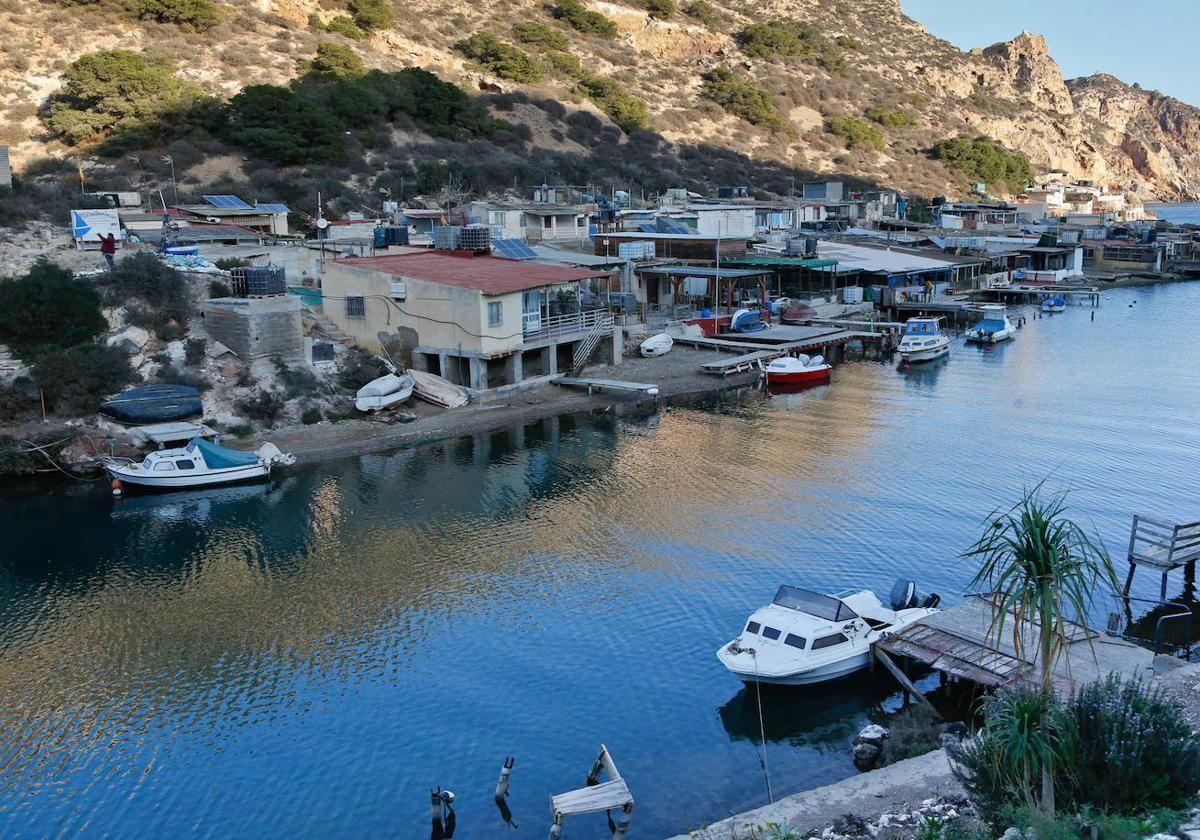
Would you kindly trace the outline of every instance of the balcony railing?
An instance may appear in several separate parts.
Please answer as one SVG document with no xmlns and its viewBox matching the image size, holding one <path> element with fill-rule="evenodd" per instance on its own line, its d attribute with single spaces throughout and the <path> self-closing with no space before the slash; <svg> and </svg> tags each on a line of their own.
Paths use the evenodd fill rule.
<svg viewBox="0 0 1200 840">
<path fill-rule="evenodd" d="M 526 341 L 541 340 L 589 332 L 596 328 L 610 332 L 613 327 L 613 317 L 607 310 L 597 309 L 576 313 L 546 317 L 535 313 L 524 315 L 523 334 Z"/>
</svg>

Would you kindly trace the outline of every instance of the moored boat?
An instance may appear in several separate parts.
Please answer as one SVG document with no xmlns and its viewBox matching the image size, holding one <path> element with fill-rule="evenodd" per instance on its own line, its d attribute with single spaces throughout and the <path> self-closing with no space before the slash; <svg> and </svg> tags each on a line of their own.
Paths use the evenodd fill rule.
<svg viewBox="0 0 1200 840">
<path fill-rule="evenodd" d="M 133 462 L 126 459 L 110 458 L 105 461 L 104 468 L 111 478 L 123 485 L 154 489 L 181 489 L 237 483 L 268 477 L 274 465 L 295 463 L 294 456 L 283 454 L 273 443 L 265 443 L 253 452 L 233 450 L 198 437 L 182 448 L 163 449 L 150 453 L 140 462 Z"/>
<path fill-rule="evenodd" d="M 803 324 L 813 318 L 817 317 L 817 311 L 809 306 L 796 304 L 789 307 L 781 314 L 780 319 L 783 324 Z"/>
<path fill-rule="evenodd" d="M 414 377 L 389 373 L 376 379 L 359 389 L 356 393 L 355 407 L 360 411 L 366 412 L 377 411 L 404 402 L 412 396 L 414 388 Z"/>
<path fill-rule="evenodd" d="M 142 385 L 127 390 L 100 404 L 99 415 L 120 423 L 133 426 L 179 421 L 199 416 L 204 413 L 199 390 L 195 387 L 171 384 Z"/>
<path fill-rule="evenodd" d="M 811 357 L 801 354 L 797 356 L 785 356 L 770 361 L 765 368 L 765 375 L 768 385 L 789 385 L 805 383 L 816 383 L 828 381 L 831 375 L 831 366 L 826 364 L 822 356 Z"/>
<path fill-rule="evenodd" d="M 966 341 L 984 344 L 992 344 L 1012 338 L 1016 330 L 1008 318 L 1005 304 L 985 304 L 981 307 L 982 313 L 982 318 L 977 324 L 965 332 Z"/>
<path fill-rule="evenodd" d="M 469 397 L 464 389 L 435 374 L 413 369 L 406 372 L 414 381 L 413 392 L 417 397 L 427 402 L 447 408 L 461 407 L 469 402 Z"/>
<path fill-rule="evenodd" d="M 941 329 L 941 317 L 917 317 L 908 319 L 905 325 L 902 337 L 897 347 L 897 351 L 904 360 L 911 363 L 930 361 L 948 354 L 950 347 L 950 339 Z"/>
<path fill-rule="evenodd" d="M 641 356 L 648 358 L 662 356 L 669 352 L 673 347 L 674 342 L 671 336 L 666 333 L 662 333 L 652 336 L 641 342 L 639 349 Z"/>
<path fill-rule="evenodd" d="M 1044 300 L 1041 304 L 1041 311 L 1045 313 L 1053 313 L 1066 311 L 1066 299 L 1060 296 L 1055 296 Z"/>
<path fill-rule="evenodd" d="M 743 681 L 785 685 L 806 685 L 845 677 L 867 667 L 872 643 L 885 633 L 895 631 L 936 612 L 940 597 L 934 594 L 920 599 L 912 581 L 899 580 L 893 588 L 887 608 L 871 590 L 830 596 L 788 585 L 780 586 L 772 603 L 755 611 L 749 618 L 741 634 L 718 650 L 716 656 L 728 670 Z"/>
</svg>

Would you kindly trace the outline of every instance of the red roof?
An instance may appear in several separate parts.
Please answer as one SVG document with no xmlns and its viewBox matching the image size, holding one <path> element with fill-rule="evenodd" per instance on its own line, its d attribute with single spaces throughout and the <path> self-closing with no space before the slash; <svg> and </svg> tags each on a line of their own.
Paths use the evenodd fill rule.
<svg viewBox="0 0 1200 840">
<path fill-rule="evenodd" d="M 478 290 L 487 296 L 523 291 L 549 285 L 573 282 L 609 274 L 610 272 L 568 267 L 443 251 L 336 260 L 338 264 L 425 281 Z"/>
</svg>

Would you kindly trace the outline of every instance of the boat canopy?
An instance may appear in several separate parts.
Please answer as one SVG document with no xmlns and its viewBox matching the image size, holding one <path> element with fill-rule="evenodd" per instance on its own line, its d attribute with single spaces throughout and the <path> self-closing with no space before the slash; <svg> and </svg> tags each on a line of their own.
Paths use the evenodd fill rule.
<svg viewBox="0 0 1200 840">
<path fill-rule="evenodd" d="M 255 465 L 259 463 L 259 456 L 254 452 L 246 452 L 229 449 L 201 438 L 194 438 L 186 448 L 190 451 L 199 451 L 210 469 L 222 469 Z"/>
<path fill-rule="evenodd" d="M 773 601 L 775 605 L 796 610 L 803 613 L 831 621 L 848 621 L 858 617 L 857 613 L 839 599 L 793 586 L 781 585 Z"/>
<path fill-rule="evenodd" d="M 911 319 L 906 322 L 904 329 L 904 335 L 936 335 L 940 333 L 939 325 L 937 319 Z"/>
<path fill-rule="evenodd" d="M 1002 331 L 1005 327 L 1004 321 L 998 320 L 984 319 L 977 323 L 973 329 L 985 333 L 994 333 Z"/>
</svg>

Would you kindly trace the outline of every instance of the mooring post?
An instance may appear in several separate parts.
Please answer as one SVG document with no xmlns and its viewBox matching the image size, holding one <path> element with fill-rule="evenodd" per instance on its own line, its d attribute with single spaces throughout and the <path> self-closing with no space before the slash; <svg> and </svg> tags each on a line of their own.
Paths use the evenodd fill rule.
<svg viewBox="0 0 1200 840">
<path fill-rule="evenodd" d="M 612 840 L 623 840 L 630 825 L 633 807 L 633 802 L 627 802 L 623 807 L 621 816 L 612 835 Z"/>
</svg>

